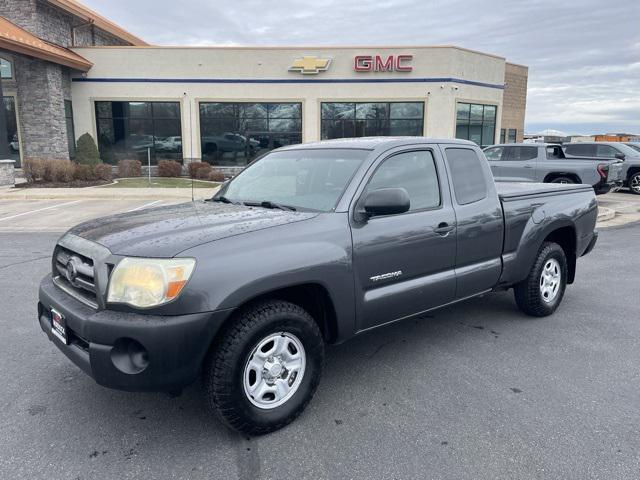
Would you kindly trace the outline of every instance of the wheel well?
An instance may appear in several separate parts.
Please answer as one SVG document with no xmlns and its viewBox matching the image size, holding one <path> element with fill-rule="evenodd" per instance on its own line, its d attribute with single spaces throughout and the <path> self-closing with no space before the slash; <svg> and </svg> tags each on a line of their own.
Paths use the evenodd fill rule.
<svg viewBox="0 0 640 480">
<path fill-rule="evenodd" d="M 546 237 L 544 241 L 558 243 L 564 251 L 568 264 L 568 279 L 567 283 L 572 284 L 575 278 L 576 266 L 576 235 L 574 227 L 562 227 L 552 232 Z"/>
<path fill-rule="evenodd" d="M 544 180 L 544 183 L 548 183 L 553 181 L 555 179 L 561 177 L 565 177 L 569 178 L 573 180 L 577 183 L 583 183 L 578 175 L 574 173 L 569 173 L 554 172 L 547 174 L 547 175 Z"/>
<path fill-rule="evenodd" d="M 628 170 L 627 179 L 627 181 L 631 179 L 632 175 L 633 175 L 636 173 L 640 172 L 640 168 L 638 167 L 633 167 Z"/>
<path fill-rule="evenodd" d="M 326 342 L 333 343 L 337 337 L 337 317 L 333 303 L 327 290 L 322 285 L 311 283 L 287 287 L 265 293 L 247 301 L 238 307 L 239 310 L 257 302 L 272 299 L 284 300 L 295 304 L 306 310 L 314 319 L 318 325 Z"/>
</svg>

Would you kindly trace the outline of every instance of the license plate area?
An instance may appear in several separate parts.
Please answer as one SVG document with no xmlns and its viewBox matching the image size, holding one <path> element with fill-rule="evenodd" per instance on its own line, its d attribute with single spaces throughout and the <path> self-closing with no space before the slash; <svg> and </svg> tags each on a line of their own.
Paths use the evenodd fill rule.
<svg viewBox="0 0 640 480">
<path fill-rule="evenodd" d="M 70 344 L 69 343 L 68 338 L 68 333 L 66 323 L 66 321 L 63 314 L 52 308 L 51 310 L 52 328 L 52 334 L 56 337 L 66 345 Z"/>
</svg>

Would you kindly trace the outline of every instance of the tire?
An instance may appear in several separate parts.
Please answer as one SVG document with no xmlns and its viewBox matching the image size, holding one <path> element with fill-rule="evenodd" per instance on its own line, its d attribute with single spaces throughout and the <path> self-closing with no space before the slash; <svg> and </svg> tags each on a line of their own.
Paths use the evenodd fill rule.
<svg viewBox="0 0 640 480">
<path fill-rule="evenodd" d="M 631 192 L 637 195 L 640 195 L 640 172 L 635 172 L 634 174 L 629 177 L 628 185 Z"/>
<path fill-rule="evenodd" d="M 560 304 L 564 295 L 566 287 L 568 270 L 566 257 L 564 251 L 558 244 L 551 242 L 545 242 L 541 247 L 529 274 L 526 279 L 514 286 L 514 294 L 516 302 L 521 311 L 530 316 L 543 317 L 553 314 Z"/>
<path fill-rule="evenodd" d="M 576 182 L 572 179 L 568 177 L 557 177 L 550 181 L 550 183 L 570 184 L 575 184 Z"/>
<path fill-rule="evenodd" d="M 256 304 L 240 312 L 209 353 L 204 366 L 204 390 L 207 404 L 226 425 L 235 430 L 252 435 L 262 435 L 284 427 L 300 415 L 312 398 L 319 383 L 324 364 L 324 342 L 317 324 L 305 310 L 292 303 L 276 300 L 271 300 Z M 260 385 L 276 391 L 263 393 L 257 397 L 250 394 L 252 389 L 258 392 Z M 275 354 L 277 345 L 286 345 L 279 355 Z M 288 391 L 287 395 L 280 395 L 280 391 Z M 261 368 L 254 368 L 254 364 L 259 364 Z"/>
</svg>

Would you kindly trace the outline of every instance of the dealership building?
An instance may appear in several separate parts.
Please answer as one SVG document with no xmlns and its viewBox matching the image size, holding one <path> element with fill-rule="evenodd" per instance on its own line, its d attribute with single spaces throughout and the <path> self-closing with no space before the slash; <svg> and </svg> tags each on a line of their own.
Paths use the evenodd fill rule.
<svg viewBox="0 0 640 480">
<path fill-rule="evenodd" d="M 0 119 L 0 156 L 19 161 L 30 158 L 73 158 L 76 138 L 87 132 L 96 140 L 102 160 L 113 164 L 122 159 L 172 159 L 184 162 L 203 160 L 221 167 L 242 167 L 255 156 L 279 146 L 324 139 L 380 135 L 423 135 L 431 137 L 469 139 L 483 146 L 502 141 L 522 141 L 526 99 L 527 67 L 509 63 L 504 58 L 453 46 L 237 47 L 167 47 L 150 45 L 73 0 L 0 0 L 0 58 L 4 109 Z"/>
</svg>

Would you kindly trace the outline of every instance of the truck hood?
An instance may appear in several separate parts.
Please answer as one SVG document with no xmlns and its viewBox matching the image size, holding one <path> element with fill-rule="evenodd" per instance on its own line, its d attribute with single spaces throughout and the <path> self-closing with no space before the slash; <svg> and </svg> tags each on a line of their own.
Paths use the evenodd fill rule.
<svg viewBox="0 0 640 480">
<path fill-rule="evenodd" d="M 273 209 L 201 201 L 143 210 L 105 217 L 85 222 L 71 229 L 69 233 L 103 245 L 114 254 L 130 256 L 171 257 L 185 250 L 201 244 L 229 237 L 309 219 L 317 215 L 316 213 L 286 211 Z"/>
</svg>

